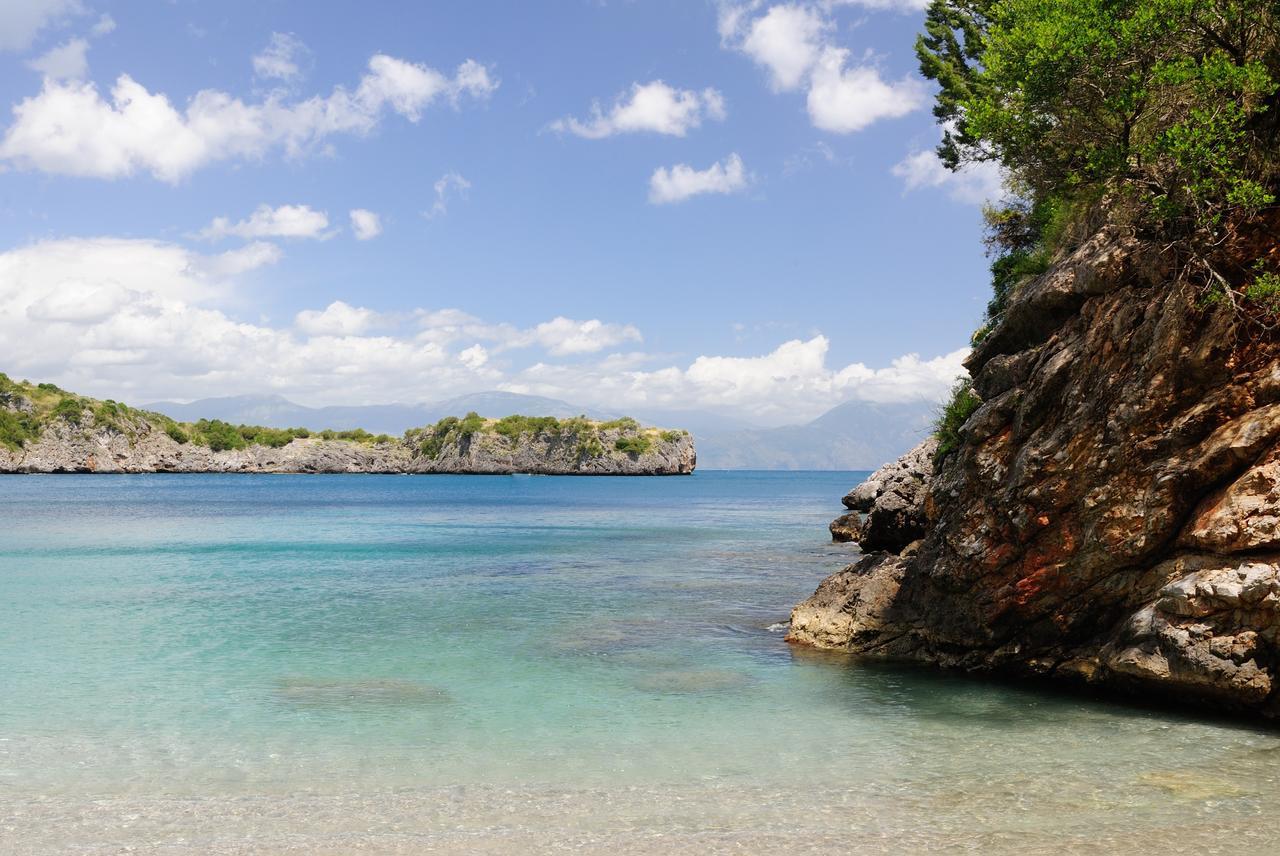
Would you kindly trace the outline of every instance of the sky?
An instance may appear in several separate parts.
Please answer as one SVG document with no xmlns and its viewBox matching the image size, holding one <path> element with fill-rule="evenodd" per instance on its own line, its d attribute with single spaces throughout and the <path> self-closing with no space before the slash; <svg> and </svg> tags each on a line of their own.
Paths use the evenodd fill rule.
<svg viewBox="0 0 1280 856">
<path fill-rule="evenodd" d="M 0 0 L 0 240 L 0 372 L 133 403 L 274 392 L 306 405 L 428 402 L 486 389 L 545 395 L 603 410 L 707 409 L 763 425 L 803 422 L 846 400 L 938 399 L 953 382 L 990 290 L 981 241 L 981 203 L 1000 192 L 993 172 L 947 173 L 932 152 L 940 136 L 930 111 L 933 86 L 918 75 L 912 46 L 923 17 L 921 0 L 819 0 L 787 3 L 680 0 L 407 3 Z"/>
</svg>

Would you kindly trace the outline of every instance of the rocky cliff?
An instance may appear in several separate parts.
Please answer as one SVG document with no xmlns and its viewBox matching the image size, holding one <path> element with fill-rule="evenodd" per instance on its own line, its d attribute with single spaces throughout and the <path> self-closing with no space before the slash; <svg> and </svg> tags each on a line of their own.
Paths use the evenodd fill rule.
<svg viewBox="0 0 1280 856">
<path fill-rule="evenodd" d="M 451 418 L 397 438 L 369 435 L 362 431 L 332 432 L 283 431 L 213 423 L 179 423 L 158 414 L 71 395 L 53 387 L 16 384 L 0 374 L 0 473 L 156 473 L 427 473 L 637 475 L 691 474 L 697 461 L 692 437 L 686 432 L 646 428 L 628 419 L 600 422 L 590 420 L 512 417 L 500 421 L 472 415 L 462 420 Z"/>
<path fill-rule="evenodd" d="M 792 613 L 790 641 L 882 658 L 915 661 L 970 670 L 1046 676 L 1273 717 L 1280 714 L 1280 345 L 1275 334 L 1241 317 L 1226 300 L 1206 301 L 1200 289 L 1172 282 L 1166 257 L 1120 232 L 1104 230 L 1019 290 L 999 324 L 966 362 L 982 404 L 964 423 L 958 448 L 932 468 L 920 467 L 921 449 L 846 499 L 860 513 L 842 527 L 861 541 L 866 556 L 828 579 Z"/>
</svg>

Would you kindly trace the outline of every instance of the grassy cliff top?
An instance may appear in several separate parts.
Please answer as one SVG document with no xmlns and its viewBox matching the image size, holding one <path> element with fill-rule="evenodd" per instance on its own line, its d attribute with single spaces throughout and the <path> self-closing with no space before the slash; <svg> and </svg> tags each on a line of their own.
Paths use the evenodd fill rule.
<svg viewBox="0 0 1280 856">
<path fill-rule="evenodd" d="M 219 420 L 177 421 L 161 413 L 134 408 L 112 400 L 99 400 L 71 393 L 52 384 L 15 381 L 0 372 L 0 445 L 16 450 L 38 439 L 48 427 L 60 421 L 71 426 L 113 430 L 126 435 L 157 428 L 179 443 L 191 443 L 220 451 L 257 445 L 278 448 L 298 439 L 336 440 L 369 444 L 397 442 L 398 438 L 383 434 L 376 435 L 359 428 L 342 430 L 233 425 Z M 643 455 L 658 442 L 673 442 L 688 433 L 644 427 L 630 417 L 601 422 L 581 417 L 566 419 L 512 415 L 500 419 L 484 418 L 473 412 L 461 417 L 446 417 L 433 425 L 408 430 L 402 439 L 422 454 L 435 458 L 445 444 L 483 433 L 515 440 L 523 435 L 571 437 L 589 453 L 604 454 L 603 433 L 609 433 L 614 450 Z"/>
</svg>

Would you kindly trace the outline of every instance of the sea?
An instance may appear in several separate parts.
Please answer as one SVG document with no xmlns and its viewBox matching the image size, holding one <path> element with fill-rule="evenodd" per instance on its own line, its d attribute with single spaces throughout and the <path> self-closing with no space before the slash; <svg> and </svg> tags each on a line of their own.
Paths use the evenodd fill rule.
<svg viewBox="0 0 1280 856">
<path fill-rule="evenodd" d="M 826 527 L 861 472 L 699 472 L 690 477 L 620 478 L 440 476 L 84 475 L 0 477 L 0 854 L 537 854 L 875 854 L 1280 853 L 1280 733 L 1261 726 L 908 667 L 873 664 L 784 642 L 788 611 L 826 576 L 859 557 L 855 546 L 831 543 Z"/>
</svg>

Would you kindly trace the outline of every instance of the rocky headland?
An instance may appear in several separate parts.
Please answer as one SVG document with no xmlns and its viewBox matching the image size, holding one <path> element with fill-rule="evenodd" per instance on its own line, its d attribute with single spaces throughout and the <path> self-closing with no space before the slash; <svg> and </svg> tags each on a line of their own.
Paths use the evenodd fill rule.
<svg viewBox="0 0 1280 856">
<path fill-rule="evenodd" d="M 792 614 L 789 641 L 876 658 L 924 663 L 963 670 L 1046 677 L 1276 718 L 1280 710 L 1280 338 L 1249 320 L 1226 299 L 1206 299 L 1206 290 L 1172 276 L 1168 255 L 1119 229 L 1105 228 L 1017 290 L 1003 315 L 966 361 L 979 404 L 963 423 L 953 450 L 940 457 L 933 440 L 879 471 L 844 499 L 851 512 L 832 524 L 833 537 L 860 542 L 862 558 L 824 581 Z"/>
<path fill-rule="evenodd" d="M 47 384 L 16 383 L 0 374 L 0 473 L 330 473 L 618 475 L 675 475 L 692 473 L 697 460 L 691 434 L 645 427 L 628 418 L 603 422 L 583 418 L 563 419 L 512 416 L 488 420 L 473 413 L 461 418 L 450 417 L 397 438 L 360 431 L 316 431 L 235 426 L 213 420 L 182 424 L 160 414 L 74 395 Z"/>
</svg>

